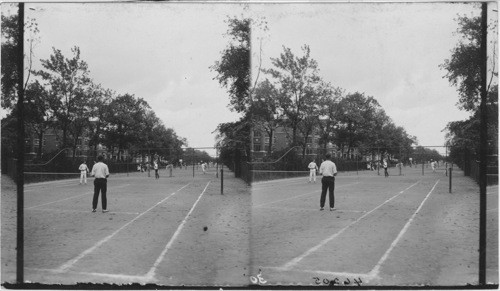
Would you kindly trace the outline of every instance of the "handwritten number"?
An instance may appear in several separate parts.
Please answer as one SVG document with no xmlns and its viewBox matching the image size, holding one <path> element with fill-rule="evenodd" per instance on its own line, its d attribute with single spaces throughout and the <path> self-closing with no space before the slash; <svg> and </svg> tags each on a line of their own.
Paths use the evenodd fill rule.
<svg viewBox="0 0 500 291">
<path fill-rule="evenodd" d="M 259 269 L 259 274 L 256 276 L 250 276 L 250 279 L 253 284 L 266 284 L 267 282 L 262 276 L 261 269 Z"/>
<path fill-rule="evenodd" d="M 331 280 L 325 278 L 322 281 L 320 277 L 313 277 L 314 281 L 315 284 L 320 285 L 322 282 L 324 285 L 333 286 L 340 285 L 341 283 L 339 279 L 337 277 Z M 356 284 L 357 286 L 361 286 L 362 282 L 363 283 L 360 277 L 356 278 L 353 278 L 353 279 L 352 283 L 351 280 L 348 278 L 346 278 L 343 282 L 344 285 Z M 259 273 L 258 278 L 260 275 Z"/>
<path fill-rule="evenodd" d="M 268 282 L 262 278 L 261 274 L 258 274 L 257 276 L 259 283 L 260 284 L 264 284 Z"/>
<path fill-rule="evenodd" d="M 362 282 L 361 278 L 358 277 L 358 281 L 355 277 L 354 279 L 354 283 L 358 285 L 359 286 L 361 286 Z"/>
</svg>

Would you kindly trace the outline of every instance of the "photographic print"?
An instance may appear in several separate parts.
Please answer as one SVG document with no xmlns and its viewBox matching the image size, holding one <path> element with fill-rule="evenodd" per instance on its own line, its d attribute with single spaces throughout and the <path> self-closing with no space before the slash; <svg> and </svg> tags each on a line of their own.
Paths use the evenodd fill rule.
<svg viewBox="0 0 500 291">
<path fill-rule="evenodd" d="M 498 288 L 498 9 L 497 2 L 396 2 L 288 1 L 258 2 L 192 1 L 188 2 L 46 2 L 2 3 L 2 95 L 1 272 L 3 288 L 106 288 L 115 289 L 226 288 L 284 289 L 308 288 Z"/>
</svg>

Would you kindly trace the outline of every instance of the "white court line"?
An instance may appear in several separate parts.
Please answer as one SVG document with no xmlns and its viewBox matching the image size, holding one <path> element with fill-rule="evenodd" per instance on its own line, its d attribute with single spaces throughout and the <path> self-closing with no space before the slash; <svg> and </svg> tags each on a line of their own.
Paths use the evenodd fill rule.
<svg viewBox="0 0 500 291">
<path fill-rule="evenodd" d="M 51 181 L 34 183 L 26 184 L 25 185 L 25 189 L 32 188 L 36 188 L 38 187 L 47 185 L 50 186 L 53 184 L 66 184 L 62 186 L 77 185 L 76 183 L 79 183 L 79 177 L 78 175 L 78 179 L 67 179 Z"/>
<path fill-rule="evenodd" d="M 308 195 L 322 191 L 317 189 L 317 190 L 303 194 L 298 195 L 283 199 L 265 203 L 252 206 L 255 207 L 260 207 L 264 205 L 267 205 L 276 203 L 284 201 L 293 199 L 304 196 Z M 350 184 L 348 184 L 339 186 L 334 189 L 341 188 L 346 186 L 350 186 L 355 185 L 360 183 L 358 182 Z"/>
<path fill-rule="evenodd" d="M 252 189 L 257 191 L 258 190 L 269 189 L 267 188 L 277 187 L 279 185 L 276 185 L 276 184 L 280 182 L 279 187 L 282 187 L 288 185 L 301 184 L 305 185 L 310 184 L 314 184 L 314 182 L 309 183 L 305 182 L 308 180 L 297 180 L 297 178 L 291 178 L 282 180 L 277 180 L 262 182 L 252 183 Z M 277 183 L 275 184 L 269 184 L 270 183 Z M 315 184 L 320 184 L 321 182 L 317 183 Z M 284 182 L 289 182 L 287 183 L 282 183 Z"/>
<path fill-rule="evenodd" d="M 52 209 L 46 209 L 48 208 L 43 209 L 39 209 L 39 208 L 37 209 L 32 209 L 30 210 L 39 211 L 46 211 L 59 212 L 78 213 L 91 213 L 91 211 L 73 210 Z M 112 211 L 107 212 L 110 214 L 116 213 L 117 214 L 126 214 L 137 215 L 140 213 L 136 212 L 126 212 Z"/>
<path fill-rule="evenodd" d="M 57 270 L 60 272 L 64 272 L 70 268 L 81 259 L 92 252 L 110 239 L 123 229 L 132 223 L 151 210 L 171 197 L 179 191 L 191 184 L 193 182 L 190 182 L 160 201 L 145 211 L 140 214 L 129 222 L 124 225 L 110 235 L 101 240 L 93 246 L 80 254 L 75 258 L 72 259 L 60 266 Z"/>
<path fill-rule="evenodd" d="M 93 192 L 88 192 L 83 194 L 82 194 L 54 201 L 46 203 L 33 206 L 24 208 L 27 210 L 40 207 L 41 206 L 49 205 L 52 204 L 80 197 L 86 195 L 93 195 Z M 131 184 L 127 184 L 125 185 L 114 186 L 107 188 L 110 189 L 114 189 L 128 186 Z"/>
<path fill-rule="evenodd" d="M 59 202 L 68 200 L 76 198 L 87 195 L 89 195 L 89 193 L 83 193 L 85 194 L 76 195 L 78 196 L 73 196 L 66 198 L 58 200 L 55 201 L 42 204 L 29 207 L 26 207 L 25 210 L 31 210 L 29 209 L 39 208 L 37 207 L 53 204 Z"/>
<path fill-rule="evenodd" d="M 377 277 L 381 266 L 385 261 L 388 257 L 390 253 L 396 245 L 406 232 L 413 221 L 415 217 L 421 209 L 426 201 L 434 190 L 440 180 L 438 179 L 432 188 L 426 196 L 420 205 L 407 222 L 396 238 L 391 244 L 389 248 L 381 258 L 374 268 L 372 270 L 370 273 L 373 277 Z"/>
<path fill-rule="evenodd" d="M 41 189 L 48 189 L 61 188 L 73 186 L 78 185 L 80 184 L 73 184 L 73 183 L 71 184 L 60 185 L 49 187 L 44 187 Z M 34 192 L 40 189 L 40 187 L 31 187 L 29 188 L 25 188 L 25 191 L 23 192 Z M 37 186 L 39 186 L 38 184 Z"/>
<path fill-rule="evenodd" d="M 272 209 L 291 210 L 300 210 L 309 211 L 313 211 L 317 212 L 319 210 L 316 208 L 302 208 L 284 207 L 280 207 L 266 206 L 262 206 L 259 208 L 268 209 Z M 363 213 L 367 211 L 357 210 L 343 210 L 337 209 L 333 212 L 350 212 Z"/>
<path fill-rule="evenodd" d="M 317 245 L 311 248 L 299 256 L 293 259 L 285 264 L 281 267 L 284 270 L 289 270 L 297 264 L 303 259 L 313 253 L 338 236 L 346 230 L 376 210 L 397 197 L 420 182 L 420 180 L 405 189 L 376 207 L 363 215 L 350 224 L 346 226 L 336 233 L 327 238 L 322 241 Z"/>
<path fill-rule="evenodd" d="M 155 262 L 152 267 L 149 271 L 145 276 L 148 280 L 154 280 L 155 273 L 158 266 L 163 260 L 166 254 L 179 234 L 183 228 L 188 218 L 195 208 L 197 204 L 208 187 L 210 183 L 210 181 L 209 181 L 200 195 L 196 201 L 175 232 L 165 247 L 165 248 Z"/>
</svg>

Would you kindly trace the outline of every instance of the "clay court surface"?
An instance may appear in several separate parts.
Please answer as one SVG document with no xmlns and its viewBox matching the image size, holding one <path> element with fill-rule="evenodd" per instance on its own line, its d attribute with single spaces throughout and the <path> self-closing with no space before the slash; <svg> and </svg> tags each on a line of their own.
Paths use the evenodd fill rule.
<svg viewBox="0 0 500 291">
<path fill-rule="evenodd" d="M 96 213 L 92 213 L 93 178 L 88 179 L 88 185 L 78 185 L 78 179 L 74 179 L 25 185 L 25 274 L 25 281 L 49 284 L 71 284 L 83 282 L 125 284 L 133 283 L 181 286 L 237 286 L 247 285 L 249 281 L 249 255 L 250 211 L 251 207 L 250 188 L 227 170 L 224 181 L 224 196 L 220 191 L 220 179 L 216 178 L 214 168 L 205 175 L 199 169 L 193 179 L 192 169 L 183 170 L 175 169 L 171 178 L 163 169 L 160 179 L 156 180 L 152 171 L 149 178 L 146 173 L 136 173 L 111 175 L 108 181 L 108 213 L 102 213 L 100 200 Z M 15 283 L 16 257 L 16 195 L 14 183 L 2 175 L 2 282 Z"/>
<path fill-rule="evenodd" d="M 227 170 L 224 179 L 224 195 L 220 195 L 220 181 L 213 170 L 205 175 L 198 171 L 193 179 L 192 170 L 174 170 L 174 178 L 163 171 L 159 181 L 142 173 L 112 175 L 108 182 L 108 213 L 102 213 L 100 203 L 96 213 L 91 213 L 92 177 L 86 186 L 78 186 L 78 179 L 25 185 L 25 281 L 49 284 L 86 282 L 123 284 L 134 283 L 179 286 L 247 286 L 252 283 L 266 285 L 318 285 L 336 284 L 352 286 L 433 286 L 477 284 L 479 253 L 479 187 L 459 170 L 453 172 L 453 193 L 448 193 L 448 179 L 441 170 L 435 173 L 428 171 L 422 177 L 421 168 L 404 168 L 402 177 L 396 169 L 390 169 L 391 177 L 385 178 L 374 170 L 338 174 L 336 181 L 336 211 L 325 210 L 319 212 L 320 176 L 316 183 L 307 183 L 307 177 L 256 183 L 251 188 Z M 2 282 L 14 283 L 16 279 L 16 195 L 14 182 L 2 175 L 2 237 Z M 487 282 L 498 285 L 498 186 L 488 188 Z"/>
<path fill-rule="evenodd" d="M 316 184 L 307 182 L 309 178 L 297 178 L 258 183 L 254 184 L 252 190 L 252 264 L 255 269 L 260 269 L 261 282 L 270 285 L 315 285 L 365 286 L 374 285 L 397 286 L 414 286 L 427 285 L 434 286 L 478 284 L 479 240 L 479 187 L 460 171 L 453 172 L 453 193 L 449 194 L 449 183 L 443 169 L 434 173 L 427 168 L 423 177 L 421 167 L 403 169 L 401 177 L 397 168 L 390 169 L 392 176 L 384 178 L 382 169 L 379 176 L 376 171 L 341 173 L 336 177 L 335 211 L 328 211 L 328 197 L 324 212 L 320 210 L 319 202 L 321 185 L 319 176 Z M 487 282 L 498 285 L 498 186 L 488 188 L 488 211 Z"/>
</svg>

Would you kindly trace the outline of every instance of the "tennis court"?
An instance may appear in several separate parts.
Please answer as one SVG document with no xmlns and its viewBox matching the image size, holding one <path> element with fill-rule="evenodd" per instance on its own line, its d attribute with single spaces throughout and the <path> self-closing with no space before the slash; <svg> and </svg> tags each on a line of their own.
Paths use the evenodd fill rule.
<svg viewBox="0 0 500 291">
<path fill-rule="evenodd" d="M 284 179 L 252 184 L 252 269 L 260 275 L 254 278 L 255 284 L 278 285 L 309 285 L 368 286 L 372 285 L 397 286 L 412 286 L 429 285 L 434 286 L 478 284 L 479 242 L 479 186 L 455 168 L 452 178 L 452 193 L 449 193 L 449 179 L 442 168 L 436 172 L 428 171 L 422 176 L 422 169 L 405 167 L 400 177 L 398 168 L 390 168 L 391 177 L 385 178 L 382 169 L 379 176 L 376 171 L 344 172 L 337 175 L 335 191 L 335 211 L 328 211 L 328 195 L 324 211 L 319 210 L 321 184 L 319 176 L 316 183 L 308 183 L 308 177 Z M 498 187 L 488 187 L 488 203 L 487 282 L 498 284 Z"/>
<path fill-rule="evenodd" d="M 88 185 L 79 185 L 78 178 L 25 185 L 24 276 L 26 281 L 50 284 L 72 284 L 80 282 L 125 284 L 133 283 L 181 286 L 239 286 L 248 284 L 250 215 L 251 204 L 250 187 L 226 170 L 224 178 L 224 195 L 221 195 L 221 182 L 213 168 L 205 174 L 200 169 L 196 171 L 194 179 L 192 168 L 184 170 L 175 169 L 171 178 L 166 170 L 160 170 L 160 179 L 155 179 L 153 174 L 137 173 L 111 175 L 108 181 L 108 213 L 102 213 L 100 199 L 96 213 L 92 213 L 93 179 L 89 178 Z M 2 281 L 14 283 L 16 266 L 15 246 L 16 242 L 16 198 L 15 185 L 3 176 L 2 184 Z"/>
</svg>

